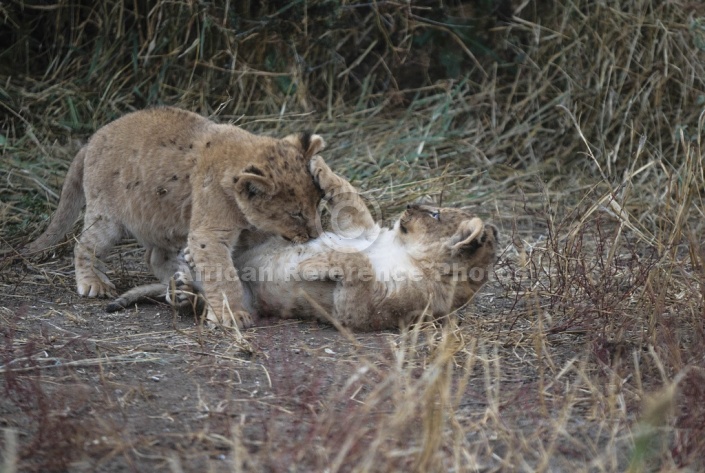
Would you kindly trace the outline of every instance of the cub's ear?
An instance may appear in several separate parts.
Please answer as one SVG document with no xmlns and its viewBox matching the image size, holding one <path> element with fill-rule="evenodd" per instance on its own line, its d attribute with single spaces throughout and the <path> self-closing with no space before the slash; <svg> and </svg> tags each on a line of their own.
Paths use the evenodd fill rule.
<svg viewBox="0 0 705 473">
<path fill-rule="evenodd" d="M 306 131 L 297 135 L 289 135 L 283 139 L 287 141 L 295 146 L 300 147 L 303 152 L 305 159 L 309 159 L 325 147 L 325 143 L 322 137 L 319 135 Z"/>
<path fill-rule="evenodd" d="M 472 219 L 461 221 L 455 234 L 450 238 L 449 243 L 452 257 L 458 256 L 462 252 L 474 252 L 483 242 L 480 237 L 483 232 L 484 224 L 482 220 L 477 217 L 470 218 Z"/>
<path fill-rule="evenodd" d="M 235 191 L 243 197 L 251 199 L 257 196 L 267 195 L 271 195 L 275 193 L 275 188 L 270 179 L 265 176 L 265 173 L 254 165 L 250 165 L 232 179 L 235 186 Z"/>
</svg>

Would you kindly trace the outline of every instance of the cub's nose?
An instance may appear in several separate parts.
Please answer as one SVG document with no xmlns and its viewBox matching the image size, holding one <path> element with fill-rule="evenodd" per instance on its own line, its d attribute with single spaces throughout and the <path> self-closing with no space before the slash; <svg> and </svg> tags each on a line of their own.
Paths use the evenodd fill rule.
<svg viewBox="0 0 705 473">
<path fill-rule="evenodd" d="M 319 237 L 321 233 L 318 225 L 314 224 L 314 225 L 309 226 L 307 230 L 308 236 L 311 240 L 312 239 Z"/>
</svg>

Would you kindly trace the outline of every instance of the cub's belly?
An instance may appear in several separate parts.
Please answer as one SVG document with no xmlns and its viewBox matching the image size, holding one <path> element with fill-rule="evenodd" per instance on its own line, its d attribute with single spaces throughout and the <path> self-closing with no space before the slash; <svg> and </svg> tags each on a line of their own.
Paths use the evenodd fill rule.
<svg viewBox="0 0 705 473">
<path fill-rule="evenodd" d="M 294 317 L 301 318 L 316 318 L 324 321 L 334 315 L 334 293 L 337 283 L 330 281 L 243 281 L 246 291 L 246 307 L 260 316 L 286 318 Z"/>
<path fill-rule="evenodd" d="M 86 198 L 86 213 L 109 218 L 118 222 L 129 235 L 134 237 L 143 244 L 162 247 L 183 247 L 186 243 L 191 213 L 191 178 L 195 165 L 195 159 L 192 151 L 184 148 L 176 140 L 174 146 L 154 148 L 152 143 L 149 147 L 146 139 L 136 137 L 134 143 L 126 143 L 122 137 L 112 137 L 93 141 L 88 145 L 85 165 L 87 170 L 84 179 L 84 191 Z"/>
<path fill-rule="evenodd" d="M 317 253 L 307 244 L 294 246 L 273 242 L 269 242 L 254 249 L 234 256 L 234 261 L 240 279 L 247 289 L 250 308 L 261 316 L 318 318 L 325 319 L 324 313 L 333 314 L 333 294 L 336 286 L 335 282 L 304 277 L 299 271 L 298 264 Z"/>
<path fill-rule="evenodd" d="M 143 245 L 180 249 L 186 246 L 190 219 L 190 198 L 164 200 L 156 202 L 147 202 L 136 200 L 122 210 L 123 214 L 123 224 L 126 231 Z"/>
</svg>

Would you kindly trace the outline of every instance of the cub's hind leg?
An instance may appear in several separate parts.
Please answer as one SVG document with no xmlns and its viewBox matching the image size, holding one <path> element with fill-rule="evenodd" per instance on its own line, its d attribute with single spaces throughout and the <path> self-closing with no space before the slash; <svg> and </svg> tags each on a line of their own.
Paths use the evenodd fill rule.
<svg viewBox="0 0 705 473">
<path fill-rule="evenodd" d="M 114 293 L 115 287 L 105 273 L 106 269 L 101 259 L 106 256 L 112 247 L 122 239 L 124 231 L 121 225 L 104 215 L 99 215 L 87 209 L 84 221 L 84 229 L 79 238 L 74 250 L 77 291 L 79 295 L 89 297 L 103 297 Z"/>
<path fill-rule="evenodd" d="M 334 303 L 334 313 L 330 315 L 347 328 L 357 331 L 369 331 L 396 327 L 389 314 L 379 313 L 376 309 L 385 296 L 385 286 L 376 280 L 375 271 L 366 255 L 358 253 L 331 252 L 314 256 L 301 262 L 298 268 L 300 278 L 309 281 L 333 281 L 337 283 L 333 293 Z"/>
</svg>

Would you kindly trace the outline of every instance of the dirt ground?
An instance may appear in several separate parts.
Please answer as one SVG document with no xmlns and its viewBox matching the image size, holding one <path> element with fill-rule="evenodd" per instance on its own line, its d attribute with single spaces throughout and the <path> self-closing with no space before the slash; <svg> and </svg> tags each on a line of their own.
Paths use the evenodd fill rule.
<svg viewBox="0 0 705 473">
<path fill-rule="evenodd" d="M 74 293 L 71 256 L 69 252 L 37 265 L 16 264 L 2 272 L 2 369 L 5 379 L 0 407 L 0 425 L 17 433 L 19 471 L 273 471 L 352 471 L 370 461 L 370 471 L 419 471 L 418 454 L 434 436 L 448 452 L 448 461 L 425 466 L 426 471 L 533 471 L 551 452 L 549 469 L 590 471 L 623 469 L 630 446 L 623 430 L 634 416 L 633 408 L 615 406 L 609 392 L 591 392 L 581 374 L 595 369 L 592 346 L 585 346 L 580 335 L 556 335 L 544 352 L 531 339 L 532 322 L 524 319 L 522 305 L 508 298 L 498 283 L 499 272 L 461 317 L 451 337 L 439 326 L 430 326 L 414 334 L 394 332 L 346 335 L 322 323 L 265 319 L 239 337 L 233 333 L 202 329 L 191 314 L 178 314 L 161 302 L 110 314 L 104 312 L 105 300 L 83 299 Z M 118 270 L 113 278 L 121 289 L 150 280 L 135 244 L 116 250 L 109 264 Z M 447 392 L 433 387 L 442 345 L 449 339 L 456 343 L 447 362 Z M 452 424 L 434 433 L 425 409 Z M 546 378 L 541 357 L 550 357 L 551 376 Z"/>
<path fill-rule="evenodd" d="M 329 326 L 288 321 L 264 320 L 245 334 L 251 346 L 244 350 L 228 333 L 200 329 L 192 316 L 175 314 L 167 304 L 146 304 L 127 311 L 109 314 L 104 311 L 105 300 L 83 300 L 72 291 L 70 274 L 60 275 L 71 262 L 67 257 L 43 268 L 62 282 L 5 285 L 2 305 L 3 347 L 3 371 L 16 370 L 0 405 L 0 424 L 18 430 L 22 465 L 42 471 L 69 466 L 71 471 L 159 471 L 178 461 L 186 471 L 232 471 L 226 460 L 235 440 L 250 452 L 257 452 L 275 440 L 278 448 L 294 452 L 305 439 L 307 424 L 330 392 L 339 389 L 354 372 L 358 349 Z M 387 333 L 356 337 L 368 356 L 382 355 L 395 336 Z M 273 463 L 272 471 L 281 471 L 276 462 L 289 461 L 284 455 Z M 27 275 L 40 280 L 40 275 Z"/>
</svg>

